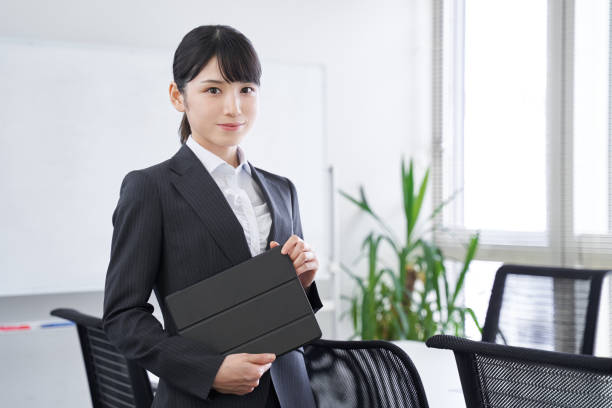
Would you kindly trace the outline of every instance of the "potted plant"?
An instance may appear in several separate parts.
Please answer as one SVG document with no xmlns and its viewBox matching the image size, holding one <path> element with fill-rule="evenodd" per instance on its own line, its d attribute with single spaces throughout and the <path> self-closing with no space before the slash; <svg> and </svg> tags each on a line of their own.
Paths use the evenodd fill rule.
<svg viewBox="0 0 612 408">
<path fill-rule="evenodd" d="M 420 217 L 429 177 L 428 168 L 416 190 L 412 159 L 407 170 L 402 158 L 401 169 L 401 178 L 403 198 L 403 206 L 406 224 L 405 236 L 399 239 L 387 224 L 369 205 L 363 186 L 359 190 L 359 199 L 339 190 L 339 193 L 375 219 L 380 230 L 370 232 L 362 243 L 362 254 L 367 260 L 367 276 L 361 277 L 343 263 L 340 267 L 357 282 L 357 294 L 342 298 L 350 303 L 350 309 L 342 315 L 350 314 L 354 330 L 353 338 L 393 340 L 414 340 L 423 341 L 437 333 L 464 335 L 466 317 L 471 318 L 480 331 L 481 329 L 473 310 L 458 303 L 469 266 L 476 253 L 479 237 L 478 232 L 470 237 L 459 275 L 453 283 L 448 276 L 443 252 L 435 243 L 426 238 L 426 232 L 434 230 L 434 218 L 444 206 L 454 198 L 455 194 L 441 204 L 423 221 Z M 396 268 L 386 266 L 378 254 L 382 244 L 390 245 L 396 257 Z"/>
</svg>

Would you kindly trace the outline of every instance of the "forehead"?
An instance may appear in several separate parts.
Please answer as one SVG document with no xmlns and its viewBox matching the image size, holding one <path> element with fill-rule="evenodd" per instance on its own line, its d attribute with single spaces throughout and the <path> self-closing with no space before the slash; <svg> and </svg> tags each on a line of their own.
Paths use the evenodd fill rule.
<svg viewBox="0 0 612 408">
<path fill-rule="evenodd" d="M 216 56 L 213 56 L 208 62 L 202 69 L 194 79 L 198 82 L 202 80 L 212 79 L 221 81 L 226 82 L 223 78 L 218 63 Z"/>
</svg>

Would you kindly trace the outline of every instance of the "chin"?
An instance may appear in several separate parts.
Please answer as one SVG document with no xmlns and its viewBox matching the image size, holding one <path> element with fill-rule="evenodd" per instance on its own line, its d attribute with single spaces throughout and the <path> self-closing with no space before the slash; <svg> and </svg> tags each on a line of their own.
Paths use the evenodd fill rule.
<svg viewBox="0 0 612 408">
<path fill-rule="evenodd" d="M 218 139 L 219 144 L 227 147 L 232 146 L 239 145 L 244 138 L 243 135 L 227 135 L 229 136 L 225 136 Z"/>
</svg>

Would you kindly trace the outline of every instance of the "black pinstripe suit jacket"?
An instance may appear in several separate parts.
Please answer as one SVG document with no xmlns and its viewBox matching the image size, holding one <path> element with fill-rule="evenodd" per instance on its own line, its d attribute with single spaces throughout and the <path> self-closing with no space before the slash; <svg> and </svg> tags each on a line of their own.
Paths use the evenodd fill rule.
<svg viewBox="0 0 612 408">
<path fill-rule="evenodd" d="M 124 355 L 160 377 L 153 407 L 264 407 L 272 381 L 282 407 L 312 407 L 312 397 L 302 354 L 297 350 L 278 357 L 254 391 L 244 396 L 219 393 L 210 387 L 224 358 L 192 340 L 179 336 L 164 302 L 165 296 L 251 258 L 251 254 L 241 225 L 212 177 L 188 146 L 183 145 L 171 159 L 146 169 L 130 172 L 123 180 L 118 203 L 113 215 L 114 229 L 104 297 L 104 329 L 110 340 Z M 272 216 L 272 225 L 268 241 L 274 240 L 282 244 L 293 234 L 303 237 L 295 187 L 289 179 L 256 168 L 249 163 L 254 178 L 264 195 Z M 164 318 L 164 328 L 152 314 L 153 306 L 147 302 L 153 289 L 156 295 Z M 322 307 L 314 282 L 307 293 L 314 312 Z"/>
</svg>

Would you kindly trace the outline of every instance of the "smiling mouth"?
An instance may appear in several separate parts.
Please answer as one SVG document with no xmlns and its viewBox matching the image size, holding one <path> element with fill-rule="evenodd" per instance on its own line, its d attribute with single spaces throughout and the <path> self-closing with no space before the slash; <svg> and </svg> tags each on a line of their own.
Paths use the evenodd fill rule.
<svg viewBox="0 0 612 408">
<path fill-rule="evenodd" d="M 222 130 L 227 131 L 231 131 L 229 132 L 240 130 L 245 123 L 237 123 L 233 124 L 217 124 Z"/>
</svg>

